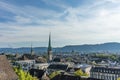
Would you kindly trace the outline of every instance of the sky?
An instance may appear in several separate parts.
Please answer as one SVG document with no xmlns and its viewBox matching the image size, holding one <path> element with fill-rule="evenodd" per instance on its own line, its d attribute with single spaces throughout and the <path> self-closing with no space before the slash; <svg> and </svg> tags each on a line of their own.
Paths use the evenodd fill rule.
<svg viewBox="0 0 120 80">
<path fill-rule="evenodd" d="M 0 0 L 0 47 L 7 47 L 11 48 L 22 47 L 29 47 L 32 42 L 33 47 L 47 47 L 48 45 L 48 38 L 50 31 L 51 33 L 52 43 L 52 47 L 61 47 L 67 45 L 71 45 L 92 44 L 96 44 L 108 42 L 120 42 L 120 0 Z"/>
</svg>

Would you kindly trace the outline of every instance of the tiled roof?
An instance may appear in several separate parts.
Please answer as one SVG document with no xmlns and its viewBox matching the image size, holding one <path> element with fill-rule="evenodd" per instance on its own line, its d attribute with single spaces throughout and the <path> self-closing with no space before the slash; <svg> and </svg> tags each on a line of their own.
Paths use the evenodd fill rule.
<svg viewBox="0 0 120 80">
<path fill-rule="evenodd" d="M 18 78 L 18 77 L 14 71 L 12 67 L 8 61 L 5 55 L 0 55 L 0 80 L 17 80 Z"/>
<path fill-rule="evenodd" d="M 25 54 L 21 56 L 22 57 L 18 59 L 20 60 L 32 60 L 36 58 L 38 56 L 29 54 Z"/>
<path fill-rule="evenodd" d="M 67 70 L 68 66 L 69 65 L 57 64 L 52 64 L 48 66 L 48 69 L 52 69 L 63 70 Z"/>
</svg>

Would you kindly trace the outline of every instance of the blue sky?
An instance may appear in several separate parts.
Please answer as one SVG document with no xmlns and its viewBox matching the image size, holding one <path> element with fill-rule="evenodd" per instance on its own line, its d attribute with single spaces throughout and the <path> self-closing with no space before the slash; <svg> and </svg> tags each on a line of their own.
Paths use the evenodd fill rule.
<svg viewBox="0 0 120 80">
<path fill-rule="evenodd" d="M 34 47 L 47 47 L 48 43 L 48 39 L 49 33 L 50 31 L 52 34 L 52 46 L 55 47 L 59 47 L 67 45 L 73 45 L 88 44 L 92 44 L 108 42 L 120 42 L 120 0 L 0 0 L 0 47 L 27 47 L 31 45 L 31 43 L 32 43 Z"/>
</svg>

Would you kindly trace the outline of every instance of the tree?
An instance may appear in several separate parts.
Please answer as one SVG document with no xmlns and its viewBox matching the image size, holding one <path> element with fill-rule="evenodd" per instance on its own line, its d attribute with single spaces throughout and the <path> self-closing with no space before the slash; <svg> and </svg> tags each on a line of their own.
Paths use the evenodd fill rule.
<svg viewBox="0 0 120 80">
<path fill-rule="evenodd" d="M 119 80 L 120 80 L 120 76 L 119 78 L 116 79 Z"/>
<path fill-rule="evenodd" d="M 89 76 L 89 74 L 85 73 L 83 73 L 83 76 Z"/>
<path fill-rule="evenodd" d="M 66 57 L 66 61 L 71 62 L 72 60 L 71 56 L 70 58 L 69 56 L 67 59 Z"/>
<path fill-rule="evenodd" d="M 53 72 L 49 75 L 49 78 L 51 79 L 60 74 L 60 71 L 55 71 Z"/>
<path fill-rule="evenodd" d="M 32 77 L 29 73 L 22 70 L 22 68 L 18 67 L 14 67 L 14 70 L 18 76 L 19 80 L 39 80 L 35 77 Z"/>
<path fill-rule="evenodd" d="M 88 74 L 83 72 L 80 68 L 79 70 L 75 71 L 74 75 L 75 73 L 75 76 L 88 76 Z"/>
<path fill-rule="evenodd" d="M 83 75 L 83 71 L 80 69 L 76 71 L 75 71 L 74 75 L 75 73 L 75 76 L 82 76 Z"/>
</svg>

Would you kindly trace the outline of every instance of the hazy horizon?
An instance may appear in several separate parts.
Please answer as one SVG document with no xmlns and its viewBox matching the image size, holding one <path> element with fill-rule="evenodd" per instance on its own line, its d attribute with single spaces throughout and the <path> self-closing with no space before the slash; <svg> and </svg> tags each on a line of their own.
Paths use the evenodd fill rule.
<svg viewBox="0 0 120 80">
<path fill-rule="evenodd" d="M 81 45 L 79 46 L 86 45 L 96 45 L 109 43 L 120 43 L 120 42 L 106 42 L 102 43 L 89 43 L 77 44 L 70 44 L 72 45 L 69 44 L 61 46 L 53 46 L 51 43 L 52 48 L 59 48 L 67 46 L 76 46 Z M 10 45 L 7 46 L 9 47 L 0 47 L 1 48 L 31 48 L 31 44 L 29 44 L 29 45 L 17 47 Z M 33 49 L 34 48 L 39 47 L 43 47 L 47 48 L 48 46 L 49 45 L 43 46 L 35 46 L 35 44 L 32 44 Z"/>
<path fill-rule="evenodd" d="M 118 0 L 53 0 L 55 1 L 47 0 L 28 0 L 30 1 L 22 0 L 0 0 L 0 47 L 28 47 L 32 44 L 37 47 L 47 47 L 48 43 L 48 40 L 49 32 L 51 32 L 52 42 L 52 46 L 55 47 L 61 47 L 67 45 L 71 45 L 92 44 L 97 44 L 109 42 L 120 42 L 120 36 L 119 38 L 120 32 L 120 26 L 119 28 L 120 22 L 120 1 Z"/>
</svg>

